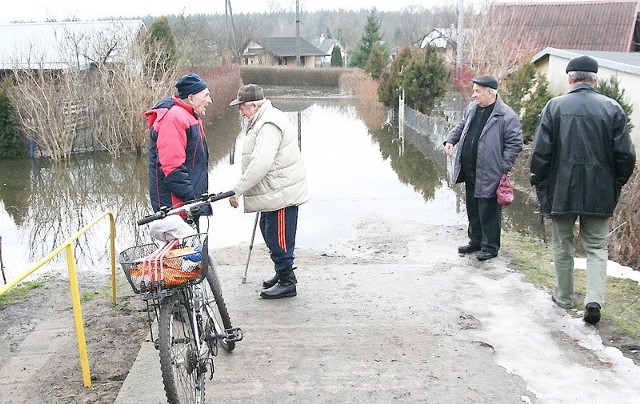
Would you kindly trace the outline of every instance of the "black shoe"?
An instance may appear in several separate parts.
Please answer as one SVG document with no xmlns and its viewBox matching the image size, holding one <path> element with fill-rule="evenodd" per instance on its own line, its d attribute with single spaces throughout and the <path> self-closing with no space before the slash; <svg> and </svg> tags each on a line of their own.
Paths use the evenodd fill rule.
<svg viewBox="0 0 640 404">
<path fill-rule="evenodd" d="M 600 312 L 601 308 L 600 304 L 594 302 L 590 302 L 585 306 L 585 310 L 583 318 L 585 322 L 593 325 L 599 322 L 601 317 Z"/>
<path fill-rule="evenodd" d="M 458 253 L 463 254 L 479 251 L 481 250 L 481 246 L 479 245 L 475 245 L 467 244 L 469 245 L 459 246 L 458 249 Z"/>
<path fill-rule="evenodd" d="M 479 251 L 476 255 L 476 256 L 479 261 L 484 261 L 495 257 L 499 254 L 482 250 L 484 251 Z"/>
<path fill-rule="evenodd" d="M 262 284 L 263 288 L 267 289 L 272 287 L 278 282 L 279 276 L 277 271 L 274 276 L 270 278 L 266 279 L 263 280 Z M 294 282 L 297 283 L 297 280 L 294 273 L 292 271 Z M 296 270 L 296 267 L 293 267 L 292 270 Z"/>
<path fill-rule="evenodd" d="M 296 281 L 294 273 L 292 268 L 281 271 L 278 272 L 278 282 L 273 286 L 267 289 L 264 289 L 260 294 L 261 297 L 267 299 L 275 299 L 287 297 L 292 297 L 297 295 L 296 286 Z"/>
</svg>

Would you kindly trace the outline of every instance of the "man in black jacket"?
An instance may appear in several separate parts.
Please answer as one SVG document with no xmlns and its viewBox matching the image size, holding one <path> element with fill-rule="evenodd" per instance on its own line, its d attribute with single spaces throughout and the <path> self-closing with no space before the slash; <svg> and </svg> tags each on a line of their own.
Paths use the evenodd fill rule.
<svg viewBox="0 0 640 404">
<path fill-rule="evenodd" d="M 621 189 L 631 176 L 635 163 L 635 149 L 630 138 L 625 113 L 618 103 L 596 91 L 598 62 L 586 55 L 570 60 L 566 69 L 570 89 L 568 94 L 552 98 L 543 109 L 533 146 L 530 170 L 530 183 L 536 187 L 541 213 L 552 220 L 553 234 L 553 249 L 556 278 L 556 287 L 551 299 L 562 308 L 574 308 L 573 296 L 574 290 L 573 276 L 574 262 L 574 226 L 579 217 L 580 235 L 587 257 L 587 282 L 583 321 L 595 325 L 600 319 L 600 311 L 602 307 L 608 257 L 607 242 L 608 222 L 618 201 Z"/>
</svg>

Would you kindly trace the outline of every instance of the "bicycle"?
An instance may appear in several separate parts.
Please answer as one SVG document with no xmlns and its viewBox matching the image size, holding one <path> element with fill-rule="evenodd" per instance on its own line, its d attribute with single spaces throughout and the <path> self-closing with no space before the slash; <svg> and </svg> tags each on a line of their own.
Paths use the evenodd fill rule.
<svg viewBox="0 0 640 404">
<path fill-rule="evenodd" d="M 209 253 L 207 233 L 198 233 L 197 214 L 201 206 L 235 195 L 233 191 L 215 194 L 204 194 L 201 198 L 173 208 L 162 208 L 157 212 L 136 221 L 139 226 L 174 215 L 183 215 L 195 231 L 195 235 L 187 236 L 178 241 L 171 241 L 160 247 L 154 243 L 134 246 L 120 253 L 119 260 L 127 278 L 134 291 L 146 302 L 151 338 L 159 352 L 164 389 L 169 403 L 204 403 L 206 374 L 210 370 L 210 381 L 214 376 L 214 358 L 218 353 L 218 346 L 228 352 L 234 351 L 236 342 L 243 340 L 241 328 L 233 327 L 222 294 L 220 283 Z M 158 321 L 158 337 L 154 338 L 152 324 L 155 317 Z"/>
</svg>

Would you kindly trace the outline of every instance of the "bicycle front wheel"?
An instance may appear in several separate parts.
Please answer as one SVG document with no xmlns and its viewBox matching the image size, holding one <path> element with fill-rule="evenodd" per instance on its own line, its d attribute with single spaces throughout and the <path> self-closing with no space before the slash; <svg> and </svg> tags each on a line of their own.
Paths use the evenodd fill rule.
<svg viewBox="0 0 640 404">
<path fill-rule="evenodd" d="M 158 345 L 163 382 L 167 399 L 170 404 L 204 403 L 204 378 L 200 366 L 194 331 L 190 318 L 190 311 L 186 302 L 186 298 L 182 292 L 176 292 L 164 299 L 161 305 L 158 323 Z"/>
</svg>

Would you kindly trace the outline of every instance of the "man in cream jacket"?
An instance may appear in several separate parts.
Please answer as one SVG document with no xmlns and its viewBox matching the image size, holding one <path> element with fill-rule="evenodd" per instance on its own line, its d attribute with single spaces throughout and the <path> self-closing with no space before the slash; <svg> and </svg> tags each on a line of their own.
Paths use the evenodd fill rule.
<svg viewBox="0 0 640 404">
<path fill-rule="evenodd" d="M 260 212 L 260 229 L 274 264 L 275 274 L 272 278 L 263 280 L 262 298 L 271 299 L 296 296 L 296 278 L 293 272 L 295 241 L 299 206 L 310 199 L 305 169 L 302 161 L 295 130 L 281 111 L 273 106 L 270 101 L 264 98 L 263 90 L 254 83 L 240 87 L 236 98 L 228 105 L 233 106 L 238 105 L 241 114 L 247 119 L 246 132 L 242 154 L 242 175 L 234 189 L 235 195 L 230 198 L 230 204 L 235 208 L 239 207 L 238 198 L 243 195 L 245 212 Z"/>
</svg>

